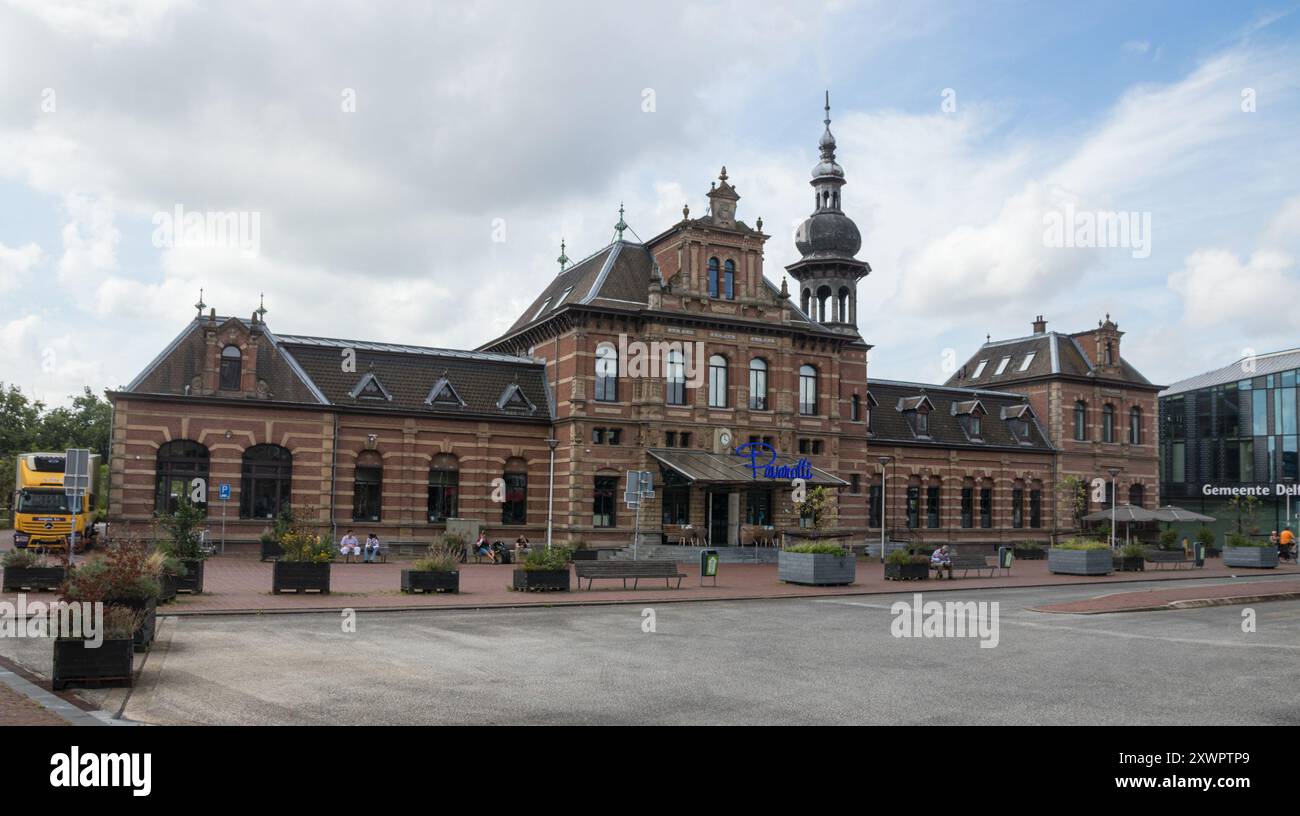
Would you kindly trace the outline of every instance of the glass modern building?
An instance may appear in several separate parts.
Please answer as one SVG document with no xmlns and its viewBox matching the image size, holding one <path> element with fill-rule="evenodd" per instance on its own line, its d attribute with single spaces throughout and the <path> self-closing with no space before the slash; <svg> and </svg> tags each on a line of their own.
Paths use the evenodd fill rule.
<svg viewBox="0 0 1300 816">
<path fill-rule="evenodd" d="M 1300 500 L 1293 494 L 1300 481 L 1300 436 L 1297 425 L 1297 382 L 1300 377 L 1300 348 L 1243 358 L 1227 366 L 1173 384 L 1159 394 L 1161 491 L 1162 502 L 1213 515 L 1219 520 L 1213 526 L 1220 532 L 1235 528 L 1240 508 L 1233 504 L 1234 496 L 1253 496 L 1258 504 L 1246 526 L 1264 536 L 1283 527 L 1300 512 Z"/>
</svg>

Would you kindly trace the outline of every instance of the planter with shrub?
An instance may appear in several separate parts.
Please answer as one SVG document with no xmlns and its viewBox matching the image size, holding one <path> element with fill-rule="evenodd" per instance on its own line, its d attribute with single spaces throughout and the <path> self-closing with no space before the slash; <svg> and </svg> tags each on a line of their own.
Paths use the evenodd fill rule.
<svg viewBox="0 0 1300 816">
<path fill-rule="evenodd" d="M 548 549 L 543 546 L 534 547 L 519 567 L 513 571 L 512 588 L 519 591 L 570 591 L 571 572 L 569 566 L 571 559 L 571 550 L 567 547 L 556 545 Z"/>
<path fill-rule="evenodd" d="M 62 599 L 69 602 L 102 602 L 106 608 L 114 606 L 127 608 L 136 613 L 133 641 L 136 651 L 146 651 L 153 642 L 156 628 L 156 607 L 162 592 L 158 568 L 159 554 L 148 551 L 139 541 L 129 540 L 109 549 L 102 558 L 81 563 L 70 570 L 62 590 Z"/>
<path fill-rule="evenodd" d="M 1047 550 L 1041 543 L 1033 541 L 1024 541 L 1014 546 L 1014 557 L 1018 560 L 1044 560 L 1047 554 Z"/>
<path fill-rule="evenodd" d="M 401 589 L 402 593 L 459 592 L 459 582 L 458 559 L 454 547 L 445 542 L 431 546 L 426 556 L 413 562 L 410 568 L 401 570 Z"/>
<path fill-rule="evenodd" d="M 185 496 L 181 496 L 175 511 L 160 516 L 158 521 L 159 533 L 159 548 L 170 560 L 164 566 L 164 601 L 174 598 L 177 592 L 203 593 L 204 564 L 207 554 L 202 550 L 200 528 L 204 521 L 204 513 Z"/>
<path fill-rule="evenodd" d="M 15 549 L 5 552 L 3 559 L 3 591 L 41 591 L 45 590 L 56 591 L 62 584 L 66 576 L 65 566 L 49 561 L 36 552 L 24 549 Z"/>
<path fill-rule="evenodd" d="M 824 542 L 809 542 L 781 550 L 778 555 L 778 580 L 789 583 L 824 586 L 853 584 L 856 576 L 856 559 L 839 544 Z"/>
<path fill-rule="evenodd" d="M 133 683 L 133 636 L 140 624 L 139 613 L 131 608 L 117 605 L 104 607 L 102 642 L 96 647 L 82 638 L 60 637 L 54 641 L 51 687 L 57 691 L 72 685 L 81 685 L 90 683 L 123 682 L 129 685 Z"/>
<path fill-rule="evenodd" d="M 886 555 L 884 576 L 888 580 L 927 580 L 930 570 L 929 557 L 922 555 L 911 555 L 900 549 Z"/>
<path fill-rule="evenodd" d="M 1081 539 L 1070 539 L 1051 548 L 1048 552 L 1048 566 L 1050 572 L 1058 574 L 1089 575 L 1107 575 L 1113 571 L 1114 565 L 1109 545 L 1104 542 Z"/>
<path fill-rule="evenodd" d="M 331 563 L 333 558 L 333 547 L 319 535 L 296 525 L 280 539 L 281 555 L 273 567 L 272 594 L 289 591 L 300 592 L 315 591 L 325 595 L 330 592 Z"/>
<path fill-rule="evenodd" d="M 1116 551 L 1113 556 L 1114 569 L 1118 571 L 1144 571 L 1145 565 L 1145 553 L 1143 547 L 1136 543 L 1130 543 Z"/>
<path fill-rule="evenodd" d="M 1217 539 L 1212 529 L 1207 526 L 1203 526 L 1198 529 L 1195 537 L 1198 544 L 1204 548 L 1204 554 L 1206 558 L 1219 556 L 1221 551 L 1215 544 Z"/>
<path fill-rule="evenodd" d="M 1251 539 L 1238 534 L 1230 534 L 1223 552 L 1223 562 L 1225 566 L 1262 569 L 1277 568 L 1279 561 L 1278 547 L 1265 539 Z"/>
</svg>

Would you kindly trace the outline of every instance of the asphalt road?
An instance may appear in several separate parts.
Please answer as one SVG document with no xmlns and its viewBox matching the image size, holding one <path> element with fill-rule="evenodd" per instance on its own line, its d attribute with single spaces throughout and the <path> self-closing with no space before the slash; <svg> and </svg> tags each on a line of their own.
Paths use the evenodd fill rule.
<svg viewBox="0 0 1300 816">
<path fill-rule="evenodd" d="M 642 632 L 641 606 L 358 614 L 356 633 L 344 633 L 340 617 L 330 614 L 171 618 L 171 641 L 150 656 L 142 682 L 126 700 L 126 717 L 156 723 L 271 724 L 628 723 L 1207 724 L 1300 724 L 1300 601 L 1257 604 L 1257 632 L 1243 634 L 1241 607 L 1084 616 L 1035 613 L 1024 607 L 1096 593 L 1038 588 L 953 593 L 925 592 L 925 600 L 999 601 L 999 642 L 995 648 L 980 648 L 978 639 L 892 637 L 890 604 L 911 595 L 656 605 L 654 633 Z"/>
</svg>

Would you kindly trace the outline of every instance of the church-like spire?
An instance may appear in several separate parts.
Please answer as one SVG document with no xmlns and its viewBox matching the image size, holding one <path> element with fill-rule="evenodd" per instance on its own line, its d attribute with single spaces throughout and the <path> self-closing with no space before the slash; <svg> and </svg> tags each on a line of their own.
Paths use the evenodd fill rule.
<svg viewBox="0 0 1300 816">
<path fill-rule="evenodd" d="M 624 219 L 624 207 L 622 202 L 620 202 L 619 215 L 619 219 L 615 226 L 618 241 L 623 241 L 623 232 L 629 228 Z"/>
<path fill-rule="evenodd" d="M 561 246 L 561 254 L 557 259 L 562 273 L 570 262 L 570 260 L 566 253 L 566 246 L 565 241 L 562 237 Z"/>
</svg>

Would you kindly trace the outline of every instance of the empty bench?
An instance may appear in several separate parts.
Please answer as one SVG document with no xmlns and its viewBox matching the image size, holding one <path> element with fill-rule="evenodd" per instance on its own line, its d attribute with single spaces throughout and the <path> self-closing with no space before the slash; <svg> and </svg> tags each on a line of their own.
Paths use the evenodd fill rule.
<svg viewBox="0 0 1300 816">
<path fill-rule="evenodd" d="M 931 568 L 938 573 L 938 577 L 942 578 L 943 570 L 947 569 L 950 578 L 954 577 L 957 570 L 961 570 L 964 578 L 968 575 L 969 571 L 974 570 L 978 578 L 983 570 L 989 570 L 989 577 L 993 577 L 1000 570 L 1009 576 L 1011 557 L 1009 552 L 1005 555 L 1006 563 L 1000 563 L 998 559 L 990 561 L 988 556 L 980 555 L 953 555 L 949 564 L 941 564 L 931 561 Z"/>
<path fill-rule="evenodd" d="M 627 580 L 633 580 L 633 589 L 637 589 L 637 582 L 642 578 L 663 578 L 666 582 L 666 588 L 671 588 L 672 578 L 677 580 L 676 588 L 680 588 L 681 581 L 686 575 L 680 571 L 676 563 L 663 561 L 620 562 L 616 561 L 575 561 L 574 566 L 580 587 L 583 579 L 588 581 L 587 590 L 591 589 L 592 582 L 597 579 L 623 579 L 623 589 L 627 589 Z"/>
<path fill-rule="evenodd" d="M 1194 561 L 1185 553 L 1177 551 L 1163 551 L 1153 550 L 1144 553 L 1144 559 L 1156 569 L 1161 569 L 1168 567 L 1175 569 L 1186 567 L 1190 568 L 1194 566 Z"/>
</svg>

